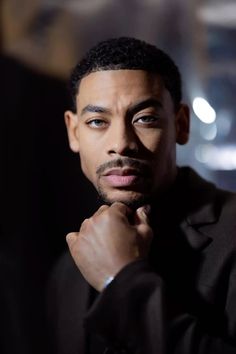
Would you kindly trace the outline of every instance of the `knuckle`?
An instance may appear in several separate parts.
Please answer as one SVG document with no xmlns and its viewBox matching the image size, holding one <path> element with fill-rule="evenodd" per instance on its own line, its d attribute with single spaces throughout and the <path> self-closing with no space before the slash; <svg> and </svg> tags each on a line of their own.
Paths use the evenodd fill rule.
<svg viewBox="0 0 236 354">
<path fill-rule="evenodd" d="M 90 220 L 86 218 L 82 223 L 80 229 L 80 231 L 85 230 L 88 225 L 89 221 Z"/>
<path fill-rule="evenodd" d="M 110 208 L 110 212 L 113 214 L 114 213 L 116 213 L 116 215 L 126 215 L 127 206 L 124 204 L 120 202 L 114 202 Z"/>
<path fill-rule="evenodd" d="M 94 216 L 99 215 L 104 212 L 107 208 L 110 208 L 106 205 L 104 205 L 100 206 L 100 207 L 94 215 Z"/>
<path fill-rule="evenodd" d="M 143 237 L 144 238 L 148 240 L 151 240 L 153 237 L 153 232 L 150 226 L 148 225 L 142 225 L 141 229 L 140 230 Z"/>
<path fill-rule="evenodd" d="M 153 236 L 153 232 L 152 228 L 148 225 L 145 225 L 144 227 L 145 233 L 148 235 L 146 236 L 152 237 Z"/>
<path fill-rule="evenodd" d="M 105 205 L 100 206 L 99 210 L 101 210 L 101 211 L 106 209 L 110 207 L 109 206 L 104 204 Z"/>
<path fill-rule="evenodd" d="M 118 201 L 115 201 L 111 206 L 111 208 L 121 209 L 125 207 L 126 206 L 122 203 Z"/>
</svg>

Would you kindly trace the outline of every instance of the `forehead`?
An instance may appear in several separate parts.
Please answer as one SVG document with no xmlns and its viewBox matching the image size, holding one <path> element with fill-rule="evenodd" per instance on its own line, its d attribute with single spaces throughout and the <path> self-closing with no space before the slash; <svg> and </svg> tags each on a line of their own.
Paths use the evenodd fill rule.
<svg viewBox="0 0 236 354">
<path fill-rule="evenodd" d="M 153 96 L 160 96 L 166 91 L 162 80 L 159 75 L 146 72 L 142 70 L 108 70 L 104 71 L 100 71 L 92 73 L 82 79 L 80 83 L 77 98 L 78 100 L 102 99 L 103 101 L 123 96 L 127 98 L 132 97 L 132 99 Z"/>
</svg>

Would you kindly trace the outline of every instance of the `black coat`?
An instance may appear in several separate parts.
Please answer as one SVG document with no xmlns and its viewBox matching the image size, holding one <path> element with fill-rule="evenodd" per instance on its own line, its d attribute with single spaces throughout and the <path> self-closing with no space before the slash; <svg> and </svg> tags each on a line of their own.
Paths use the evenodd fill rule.
<svg viewBox="0 0 236 354">
<path fill-rule="evenodd" d="M 105 346 L 118 353 L 155 354 L 236 354 L 236 198 L 234 194 L 217 189 L 214 185 L 203 180 L 190 169 L 184 168 L 181 173 L 183 177 L 173 202 L 165 205 L 165 217 L 153 242 L 149 259 L 132 263 L 122 269 L 109 286 L 100 294 L 92 305 L 90 299 L 91 289 L 78 270 L 68 253 L 62 258 L 54 271 L 49 286 L 49 295 L 48 302 L 50 331 L 55 354 L 84 354 L 88 336 L 97 336 L 97 340 L 104 342 Z"/>
</svg>

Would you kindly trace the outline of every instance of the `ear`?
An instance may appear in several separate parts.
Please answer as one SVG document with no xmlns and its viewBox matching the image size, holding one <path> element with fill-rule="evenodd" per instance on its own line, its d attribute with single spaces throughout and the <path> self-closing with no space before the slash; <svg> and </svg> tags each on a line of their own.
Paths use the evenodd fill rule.
<svg viewBox="0 0 236 354">
<path fill-rule="evenodd" d="M 190 112 L 189 107 L 185 104 L 181 104 L 179 109 L 176 115 L 176 142 L 181 145 L 183 145 L 187 143 L 189 138 L 190 120 Z"/>
<path fill-rule="evenodd" d="M 78 153 L 79 151 L 79 141 L 77 132 L 78 128 L 78 119 L 77 114 L 76 114 L 71 111 L 66 111 L 64 115 L 65 122 L 67 130 L 68 138 L 70 147 L 72 151 Z"/>
</svg>

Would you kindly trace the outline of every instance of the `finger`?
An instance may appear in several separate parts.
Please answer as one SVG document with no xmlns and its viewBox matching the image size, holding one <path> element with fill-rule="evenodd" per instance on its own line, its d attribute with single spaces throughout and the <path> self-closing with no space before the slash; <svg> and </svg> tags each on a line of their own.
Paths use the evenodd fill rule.
<svg viewBox="0 0 236 354">
<path fill-rule="evenodd" d="M 144 205 L 136 210 L 136 216 L 135 218 L 136 224 L 140 224 L 141 223 L 145 224 L 149 224 L 149 219 L 150 209 L 151 211 L 150 205 Z"/>
<path fill-rule="evenodd" d="M 80 230 L 79 231 L 81 232 L 85 230 L 87 225 L 88 225 L 89 220 L 87 217 L 82 223 L 80 227 Z"/>
<path fill-rule="evenodd" d="M 109 208 L 109 206 L 107 205 L 102 205 L 94 214 L 93 216 L 98 216 L 103 213 L 103 212 Z"/>
<path fill-rule="evenodd" d="M 72 246 L 76 241 L 78 237 L 79 233 L 73 232 L 66 235 L 66 241 L 70 249 Z"/>
<path fill-rule="evenodd" d="M 141 223 L 143 224 L 141 224 L 137 226 L 136 227 L 137 230 L 139 235 L 140 235 L 142 239 L 148 241 L 148 242 L 152 240 L 153 236 L 153 231 L 151 227 L 147 224 Z"/>
<path fill-rule="evenodd" d="M 110 208 L 120 211 L 121 213 L 128 217 L 129 216 L 133 213 L 133 210 L 129 207 L 123 203 L 119 202 L 114 202 L 111 206 Z"/>
<path fill-rule="evenodd" d="M 136 226 L 139 233 L 143 238 L 147 240 L 151 240 L 153 236 L 153 232 L 152 229 L 149 224 L 149 219 L 148 214 L 150 213 L 150 209 L 151 210 L 149 205 L 145 205 L 137 209 L 136 214 L 135 220 L 136 222 Z"/>
</svg>

